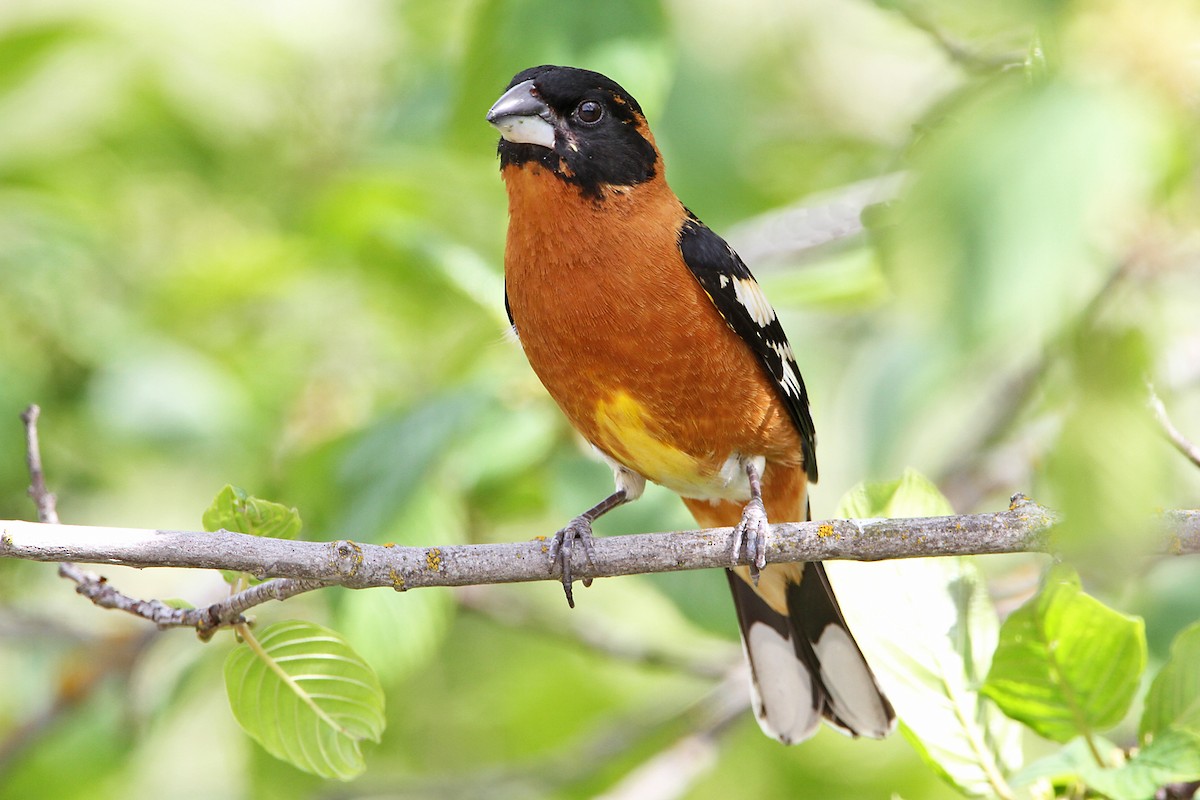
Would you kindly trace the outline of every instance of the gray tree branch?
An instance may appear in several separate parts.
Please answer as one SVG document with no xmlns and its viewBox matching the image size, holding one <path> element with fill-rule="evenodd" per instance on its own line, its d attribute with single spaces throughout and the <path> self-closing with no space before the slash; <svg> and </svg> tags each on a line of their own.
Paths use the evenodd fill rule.
<svg viewBox="0 0 1200 800">
<path fill-rule="evenodd" d="M 30 488 L 41 522 L 0 520 L 0 557 L 60 563 L 60 574 L 76 583 L 77 591 L 99 606 L 127 611 L 164 627 L 192 627 L 206 638 L 219 627 L 244 622 L 243 612 L 258 604 L 333 585 L 355 588 L 390 587 L 398 591 L 431 586 L 461 586 L 542 580 L 559 577 L 548 559 L 549 546 L 543 537 L 528 542 L 422 547 L 381 546 L 344 539 L 328 543 L 265 538 L 226 531 L 199 532 L 56 524 L 53 496 L 46 488 L 37 438 L 38 407 L 32 406 L 22 417 L 26 425 Z M 1049 533 L 1058 520 L 1055 513 L 1017 494 L 1008 510 L 998 513 L 903 519 L 835 520 L 773 524 L 767 546 L 768 563 L 846 559 L 863 561 L 932 556 L 975 555 L 1050 550 Z M 572 565 L 575 576 L 592 578 L 730 566 L 732 549 L 733 529 L 713 529 L 609 537 L 597 540 L 590 561 L 578 552 Z M 103 577 L 79 568 L 75 562 L 130 566 L 217 569 L 249 573 L 267 581 L 202 609 L 178 609 L 157 600 L 137 600 L 114 589 Z M 1200 511 L 1166 511 L 1147 523 L 1147 552 L 1173 554 L 1200 553 Z"/>
<path fill-rule="evenodd" d="M 546 542 L 539 538 L 528 542 L 421 547 L 374 545 L 345 539 L 332 542 L 298 541 L 257 537 L 225 531 L 201 532 L 49 524 L 8 520 L 0 522 L 0 556 L 46 562 L 68 560 L 139 567 L 199 568 L 244 571 L 261 578 L 285 578 L 353 588 L 390 587 L 398 591 L 429 586 L 461 586 L 551 579 Z M 1049 551 L 1048 533 L 1057 521 L 1055 513 L 1019 495 L 1008 510 L 996 513 L 903 519 L 834 520 L 775 524 L 768 542 L 768 561 L 852 560 L 871 561 L 902 558 Z M 575 574 L 594 578 L 730 566 L 731 528 L 709 529 L 598 538 L 592 564 L 576 553 Z M 1149 553 L 1176 554 L 1200 552 L 1200 511 L 1167 511 L 1148 521 Z"/>
</svg>

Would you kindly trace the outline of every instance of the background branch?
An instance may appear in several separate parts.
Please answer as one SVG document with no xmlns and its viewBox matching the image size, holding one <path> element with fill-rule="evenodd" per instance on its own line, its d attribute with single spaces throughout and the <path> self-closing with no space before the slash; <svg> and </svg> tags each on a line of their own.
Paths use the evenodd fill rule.
<svg viewBox="0 0 1200 800">
<path fill-rule="evenodd" d="M 1149 405 L 1157 422 L 1165 435 L 1175 448 L 1195 465 L 1200 468 L 1200 447 L 1188 439 L 1174 424 L 1170 418 L 1164 404 L 1157 394 L 1152 384 L 1147 384 L 1149 393 Z"/>
<path fill-rule="evenodd" d="M 27 493 L 35 504 L 39 522 L 55 524 L 59 522 L 56 506 L 56 496 L 48 491 L 42 464 L 37 424 L 40 416 L 40 407 L 33 403 L 20 415 L 25 428 L 26 442 L 26 460 L 31 482 Z"/>
</svg>

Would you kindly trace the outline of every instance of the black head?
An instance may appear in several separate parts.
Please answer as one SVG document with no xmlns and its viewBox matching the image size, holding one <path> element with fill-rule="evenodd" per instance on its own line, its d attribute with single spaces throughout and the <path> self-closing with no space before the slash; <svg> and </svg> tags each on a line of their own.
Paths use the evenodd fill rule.
<svg viewBox="0 0 1200 800">
<path fill-rule="evenodd" d="M 539 163 L 563 179 L 578 185 L 585 195 L 601 198 L 606 186 L 631 186 L 650 180 L 658 174 L 657 153 L 639 104 L 620 85 L 600 73 L 568 67 L 545 65 L 518 72 L 486 117 L 502 134 L 498 149 L 502 166 Z"/>
</svg>

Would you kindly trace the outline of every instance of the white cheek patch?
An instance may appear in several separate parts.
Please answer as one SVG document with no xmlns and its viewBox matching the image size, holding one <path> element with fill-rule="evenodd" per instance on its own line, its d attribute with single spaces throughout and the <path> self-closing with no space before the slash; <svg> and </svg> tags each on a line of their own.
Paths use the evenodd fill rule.
<svg viewBox="0 0 1200 800">
<path fill-rule="evenodd" d="M 776 314 L 755 280 L 751 278 L 734 278 L 734 288 L 736 299 L 749 313 L 754 322 L 761 327 L 766 327 L 776 320 Z"/>
<path fill-rule="evenodd" d="M 554 149 L 555 139 L 555 129 L 550 123 L 538 116 L 519 116 L 515 115 L 502 117 L 492 123 L 504 139 L 510 142 L 531 144 L 550 149 Z"/>
</svg>

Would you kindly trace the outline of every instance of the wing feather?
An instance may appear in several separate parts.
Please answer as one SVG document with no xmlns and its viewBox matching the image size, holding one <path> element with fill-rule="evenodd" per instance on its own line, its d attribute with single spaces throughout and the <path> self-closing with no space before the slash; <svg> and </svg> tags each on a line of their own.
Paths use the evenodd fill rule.
<svg viewBox="0 0 1200 800">
<path fill-rule="evenodd" d="M 815 431 L 810 412 L 807 392 L 791 347 L 774 310 L 746 265 L 726 242 L 690 213 L 679 234 L 679 247 L 685 262 L 726 323 L 750 348 L 775 386 L 800 436 L 805 468 L 810 481 L 816 482 L 818 474 L 815 452 Z"/>
</svg>

